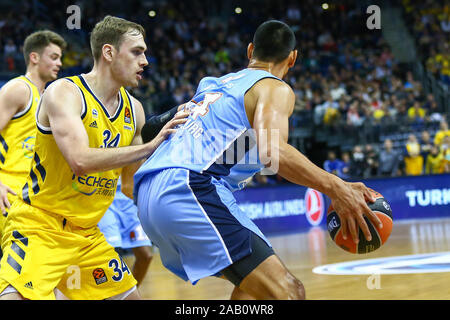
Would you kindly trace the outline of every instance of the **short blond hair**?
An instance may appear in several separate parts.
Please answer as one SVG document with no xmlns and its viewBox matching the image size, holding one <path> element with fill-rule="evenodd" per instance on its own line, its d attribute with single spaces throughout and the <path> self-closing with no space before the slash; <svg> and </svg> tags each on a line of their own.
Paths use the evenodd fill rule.
<svg viewBox="0 0 450 320">
<path fill-rule="evenodd" d="M 102 49 L 104 44 L 109 44 L 113 46 L 118 50 L 122 42 L 124 34 L 134 30 L 140 33 L 145 37 L 145 31 L 143 27 L 139 24 L 120 18 L 107 15 L 102 21 L 97 23 L 91 33 L 90 40 L 91 50 L 95 61 L 98 61 L 101 55 Z"/>
<path fill-rule="evenodd" d="M 41 54 L 44 49 L 50 44 L 52 43 L 60 47 L 63 52 L 67 46 L 67 44 L 63 38 L 58 34 L 52 31 L 48 30 L 43 30 L 34 32 L 26 37 L 23 48 L 23 53 L 26 65 L 28 66 L 30 60 L 29 57 L 30 53 L 35 52 Z"/>
</svg>

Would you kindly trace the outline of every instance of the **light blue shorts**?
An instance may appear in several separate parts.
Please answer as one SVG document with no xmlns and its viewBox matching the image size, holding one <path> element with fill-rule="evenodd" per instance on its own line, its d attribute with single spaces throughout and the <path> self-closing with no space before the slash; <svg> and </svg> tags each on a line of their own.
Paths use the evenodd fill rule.
<svg viewBox="0 0 450 320">
<path fill-rule="evenodd" d="M 138 247 L 151 246 L 151 242 L 143 230 L 137 214 L 137 208 L 131 199 L 122 194 L 120 191 L 117 191 L 115 198 L 111 205 L 99 223 L 98 226 L 104 235 L 108 243 L 112 246 L 116 248 L 128 249 Z"/>
<path fill-rule="evenodd" d="M 200 279 L 208 276 L 219 275 L 221 270 L 251 253 L 251 231 L 259 236 L 270 246 L 269 242 L 257 227 L 238 206 L 232 192 L 228 189 L 217 179 L 208 175 L 203 175 L 181 168 L 174 168 L 160 171 L 143 178 L 137 188 L 137 202 L 140 220 L 144 230 L 154 245 L 158 247 L 163 265 L 179 277 L 194 284 Z"/>
</svg>

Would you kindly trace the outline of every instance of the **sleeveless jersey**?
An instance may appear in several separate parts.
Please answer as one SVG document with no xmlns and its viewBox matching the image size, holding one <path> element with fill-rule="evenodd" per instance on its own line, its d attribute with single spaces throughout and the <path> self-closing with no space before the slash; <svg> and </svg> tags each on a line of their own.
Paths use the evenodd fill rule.
<svg viewBox="0 0 450 320">
<path fill-rule="evenodd" d="M 168 168 L 183 168 L 220 178 L 226 187 L 233 191 L 244 188 L 247 180 L 262 169 L 256 145 L 255 134 L 248 121 L 244 104 L 245 93 L 257 82 L 265 78 L 274 78 L 280 80 L 266 71 L 245 69 L 235 73 L 231 73 L 219 78 L 213 77 L 206 77 L 201 80 L 195 95 L 185 108 L 190 109 L 190 116 L 182 128 L 161 144 L 153 154 L 140 168 L 134 176 L 135 186 L 134 190 L 137 191 L 139 182 L 145 175 Z"/>
<path fill-rule="evenodd" d="M 12 188 L 18 194 L 24 183 L 29 172 L 33 155 L 36 136 L 36 130 L 35 115 L 40 98 L 40 93 L 38 89 L 29 79 L 24 76 L 20 76 L 12 80 L 18 79 L 26 83 L 30 90 L 30 96 L 25 109 L 15 114 L 4 129 L 0 133 L 0 180 L 5 184 Z"/>
<path fill-rule="evenodd" d="M 116 169 L 79 176 L 74 174 L 59 149 L 51 132 L 51 128 L 45 127 L 37 122 L 38 132 L 37 131 L 35 153 L 29 175 L 21 193 L 21 198 L 30 205 L 62 216 L 72 223 L 83 228 L 87 228 L 97 225 L 99 221 L 113 200 L 116 192 L 117 182 L 122 169 Z M 119 95 L 119 105 L 114 115 L 109 115 L 106 109 L 90 88 L 82 76 L 72 76 L 64 79 L 74 83 L 79 89 L 82 99 L 82 107 L 81 118 L 89 138 L 89 148 L 110 148 L 126 146 L 130 145 L 134 137 L 136 120 L 134 107 L 130 96 L 124 88 L 120 88 Z"/>
</svg>

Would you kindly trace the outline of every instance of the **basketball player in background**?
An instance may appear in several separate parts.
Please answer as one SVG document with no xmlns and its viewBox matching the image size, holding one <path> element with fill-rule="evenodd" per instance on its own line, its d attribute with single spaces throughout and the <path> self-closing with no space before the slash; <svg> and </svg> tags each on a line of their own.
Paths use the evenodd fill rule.
<svg viewBox="0 0 450 320">
<path fill-rule="evenodd" d="M 145 32 L 141 25 L 119 18 L 107 16 L 91 31 L 90 41 L 94 62 L 93 69 L 87 74 L 60 79 L 49 85 L 44 93 L 36 114 L 37 132 L 34 156 L 26 182 L 10 210 L 5 226 L 2 244 L 4 255 L 0 263 L 0 296 L 4 299 L 55 299 L 54 288 L 59 288 L 68 299 L 140 299 L 136 286 L 136 281 L 125 263 L 115 250 L 107 242 L 97 225 L 104 213 L 113 201 L 119 176 L 127 176 L 128 164 L 132 169 L 143 159 L 151 155 L 163 140 L 170 134 L 176 131 L 174 127 L 185 122 L 186 114 L 180 113 L 167 123 L 155 139 L 143 145 L 140 133 L 146 118 L 141 103 L 129 94 L 124 87 L 134 87 L 138 85 L 143 69 L 148 63 L 146 57 Z M 70 281 L 79 274 L 79 281 Z M 75 274 L 67 273 L 68 268 Z"/>
<path fill-rule="evenodd" d="M 9 81 L 0 89 L 0 208 L 1 212 L 0 219 L 0 240 L 2 233 L 3 227 L 9 208 L 24 185 L 28 175 L 34 151 L 34 146 L 37 130 L 35 116 L 38 103 L 47 83 L 56 79 L 62 64 L 60 59 L 67 44 L 62 37 L 56 33 L 48 30 L 41 30 L 28 35 L 24 41 L 23 50 L 26 68 L 25 74 Z"/>
<path fill-rule="evenodd" d="M 274 252 L 268 240 L 257 227 L 238 206 L 231 192 L 243 188 L 249 177 L 278 161 L 278 174 L 291 182 L 315 189 L 329 196 L 336 211 L 342 215 L 344 233 L 358 239 L 357 226 L 361 227 L 366 238 L 370 239 L 370 232 L 364 220 L 364 214 L 377 225 L 381 223 L 365 202 L 374 202 L 369 190 L 363 183 L 348 183 L 316 166 L 288 143 L 288 120 L 293 111 L 295 100 L 294 92 L 282 79 L 296 62 L 295 35 L 287 25 L 279 21 L 269 21 L 259 26 L 247 51 L 250 62 L 247 69 L 218 78 L 206 77 L 200 81 L 196 94 L 186 107 L 191 113 L 186 124 L 159 147 L 135 174 L 135 191 L 142 226 L 154 245 L 159 248 L 161 259 L 165 267 L 181 278 L 194 284 L 200 279 L 209 276 L 223 276 L 235 285 L 231 299 L 305 299 L 305 292 L 302 283 L 287 269 Z M 247 160 L 256 154 L 267 157 L 260 159 Z"/>
</svg>

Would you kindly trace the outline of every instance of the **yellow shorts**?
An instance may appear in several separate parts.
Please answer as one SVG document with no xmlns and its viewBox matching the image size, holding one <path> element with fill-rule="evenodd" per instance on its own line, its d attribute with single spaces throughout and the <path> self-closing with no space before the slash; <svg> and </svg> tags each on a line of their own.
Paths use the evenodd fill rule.
<svg viewBox="0 0 450 320">
<path fill-rule="evenodd" d="M 6 174 L 0 170 L 0 181 L 12 189 L 18 194 L 23 186 L 25 182 L 25 178 L 24 177 L 20 178 L 16 177 L 16 176 L 8 174 Z M 0 211 L 0 242 L 3 234 L 3 230 L 6 219 Z M 8 192 L 7 197 L 9 202 L 11 206 L 18 197 L 17 195 L 14 195 Z M 10 209 L 6 209 L 6 213 L 8 214 Z"/>
<path fill-rule="evenodd" d="M 1 242 L 3 234 L 4 227 L 6 220 L 7 216 L 5 217 L 0 211 L 0 242 Z M 9 201 L 12 208 L 12 204 L 18 199 L 17 195 L 15 196 L 9 193 L 8 194 L 7 196 Z M 6 214 L 8 215 L 10 209 L 6 209 Z"/>
<path fill-rule="evenodd" d="M 97 226 L 87 229 L 78 227 L 67 221 L 61 216 L 33 207 L 18 199 L 11 208 L 6 221 L 2 243 L 3 256 L 0 263 L 0 293 L 10 284 L 24 297 L 28 299 L 55 299 L 54 288 L 56 287 L 70 299 L 96 300 L 109 298 L 129 290 L 137 283 L 130 270 L 114 248 L 109 245 Z"/>
</svg>

